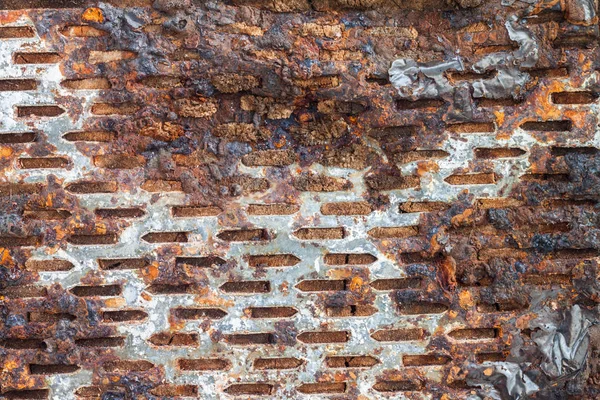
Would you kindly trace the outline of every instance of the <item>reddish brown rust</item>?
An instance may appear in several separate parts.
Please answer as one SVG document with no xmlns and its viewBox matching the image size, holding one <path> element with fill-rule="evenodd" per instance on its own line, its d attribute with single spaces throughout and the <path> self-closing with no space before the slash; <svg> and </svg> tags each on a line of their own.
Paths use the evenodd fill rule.
<svg viewBox="0 0 600 400">
<path fill-rule="evenodd" d="M 416 400 L 422 393 L 437 399 L 485 398 L 494 389 L 503 398 L 517 398 L 493 367 L 505 363 L 536 382 L 528 398 L 597 398 L 600 394 L 600 338 L 597 326 L 585 326 L 586 358 L 572 375 L 549 376 L 546 355 L 540 348 L 541 320 L 560 328 L 581 308 L 590 325 L 597 323 L 600 292 L 598 281 L 600 162 L 597 145 L 599 70 L 597 3 L 593 0 L 484 2 L 476 0 L 267 0 L 133 0 L 97 2 L 73 0 L 8 0 L 0 3 L 0 43 L 7 43 L 8 73 L 0 72 L 0 94 L 7 93 L 6 120 L 0 121 L 0 398 L 60 398 L 61 388 L 48 384 L 48 376 L 62 376 L 77 387 L 70 397 L 120 399 L 194 397 L 206 394 L 292 398 L 320 395 L 362 399 L 401 393 Z M 515 20 L 535 38 L 536 64 L 519 71 L 528 74 L 527 83 L 506 97 L 474 97 L 473 83 L 498 78 L 497 69 L 472 70 L 485 56 L 519 53 L 520 39 L 510 35 L 506 23 Z M 454 91 L 424 97 L 402 95 L 389 83 L 388 68 L 396 58 L 432 63 L 451 59 L 460 56 L 466 71 L 446 71 L 443 77 Z M 306 381 L 306 371 L 320 371 Z"/>
</svg>

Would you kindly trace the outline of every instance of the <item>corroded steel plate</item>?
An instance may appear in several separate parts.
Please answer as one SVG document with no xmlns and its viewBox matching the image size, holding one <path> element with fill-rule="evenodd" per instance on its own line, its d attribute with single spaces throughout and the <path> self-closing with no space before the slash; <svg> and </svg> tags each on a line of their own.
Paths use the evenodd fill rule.
<svg viewBox="0 0 600 400">
<path fill-rule="evenodd" d="M 130 0 L 98 2 L 78 0 L 0 0 L 0 399 L 70 399 L 265 398 L 288 399 L 596 399 L 600 397 L 598 278 L 600 164 L 598 6 L 595 0 L 229 0 Z"/>
</svg>

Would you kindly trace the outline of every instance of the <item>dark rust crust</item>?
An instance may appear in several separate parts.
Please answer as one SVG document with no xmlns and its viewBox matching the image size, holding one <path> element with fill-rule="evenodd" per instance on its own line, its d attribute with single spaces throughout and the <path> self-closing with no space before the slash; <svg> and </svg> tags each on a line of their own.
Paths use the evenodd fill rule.
<svg viewBox="0 0 600 400">
<path fill-rule="evenodd" d="M 361 398 L 360 378 L 379 367 L 369 395 L 401 392 L 410 398 L 420 391 L 440 400 L 485 393 L 472 380 L 492 362 L 527 364 L 539 387 L 531 399 L 592 399 L 600 397 L 600 336 L 596 326 L 589 329 L 590 348 L 586 363 L 570 380 L 551 381 L 539 367 L 542 357 L 531 322 L 551 309 L 557 316 L 578 306 L 597 319 L 600 290 L 598 282 L 600 165 L 596 140 L 598 121 L 598 20 L 589 20 L 573 0 L 544 9 L 518 1 L 507 7 L 496 1 L 274 0 L 270 1 L 126 0 L 99 5 L 91 1 L 7 0 L 0 5 L 0 40 L 42 38 L 44 52 L 21 48 L 10 61 L 21 66 L 58 64 L 68 95 L 55 95 L 56 104 L 16 105 L 13 116 L 30 130 L 0 133 L 0 393 L 8 398 L 49 398 L 46 376 L 92 370 L 92 381 L 76 390 L 77 398 L 167 398 L 202 395 L 202 387 L 169 383 L 163 364 L 117 356 L 127 342 L 117 326 L 148 320 L 147 311 L 127 307 L 122 288 L 128 282 L 107 282 L 105 273 L 132 272 L 146 285 L 142 297 L 193 295 L 199 305 L 169 310 L 169 331 L 153 332 L 146 345 L 165 351 L 204 345 L 196 333 L 181 330 L 193 320 L 219 351 L 206 358 L 171 359 L 181 371 L 228 372 L 235 349 L 248 345 L 269 351 L 247 361 L 248 381 L 233 375 L 220 389 L 229 395 L 295 398 L 300 393 Z M 487 54 L 516 51 L 504 25 L 511 15 L 525 20 L 538 41 L 539 58 L 526 85 L 508 99 L 473 98 L 470 91 L 424 99 L 403 98 L 389 82 L 387 71 L 396 57 L 432 63 L 459 52 L 468 68 Z M 77 246 L 113 246 L 147 211 L 144 205 L 85 207 L 81 196 L 143 193 L 158 201 L 164 193 L 179 193 L 184 200 L 170 210 L 173 219 L 212 218 L 221 228 L 204 243 L 210 253 L 191 255 L 181 250 L 200 235 L 185 231 L 144 232 L 139 241 L 155 250 L 138 257 L 97 259 L 96 268 L 68 287 L 43 281 L 44 272 L 71 274 L 74 264 L 66 260 L 35 261 L 36 250 L 55 255 Z M 300 247 L 323 246 L 321 264 L 330 268 L 327 279 L 313 271 L 276 289 L 296 291 L 315 300 L 308 310 L 291 304 L 246 308 L 244 318 L 268 321 L 263 332 L 221 332 L 212 325 L 229 315 L 229 300 L 211 298 L 215 290 L 237 297 L 267 295 L 276 288 L 264 277 L 275 268 L 283 273 L 316 260 L 301 260 L 289 248 L 263 255 L 261 248 L 280 238 L 281 233 L 255 223 L 260 217 L 292 222 L 288 235 Z M 379 295 L 394 306 L 388 321 L 363 335 L 377 347 L 369 354 L 349 354 L 343 347 L 353 336 L 329 321 L 381 315 Z M 82 167 L 65 155 L 36 123 L 55 118 L 84 121 L 80 130 L 62 133 L 92 167 L 80 181 L 66 181 L 63 174 Z M 353 253 L 324 250 L 333 242 L 356 238 L 349 226 L 393 207 L 392 213 L 418 215 L 411 226 L 370 226 L 360 239 L 372 246 Z M 451 154 L 441 147 L 450 140 L 460 142 L 467 135 L 490 136 L 496 145 L 475 147 L 466 167 L 456 167 L 446 176 L 436 175 Z M 315 381 L 298 383 L 292 391 L 284 380 L 308 362 L 282 353 L 287 348 L 312 349 L 326 347 Z M 421 354 L 399 354 L 395 368 L 381 370 L 380 355 L 403 342 L 425 343 Z M 32 77 L 16 80 L 0 79 L 0 91 L 35 91 L 41 83 Z M 493 70 L 480 74 L 451 71 L 445 76 L 453 85 L 494 77 Z M 518 158 L 529 166 L 519 177 L 496 165 Z M 384 257 L 403 272 L 383 277 L 372 272 Z M 308 193 L 323 204 L 313 214 L 304 215 L 300 198 Z M 293 318 L 309 313 L 323 323 L 310 329 L 295 327 Z M 25 171 L 49 170 L 43 182 L 14 179 Z M 238 245 L 255 246 L 250 254 L 232 260 L 223 254 Z M 496 198 L 477 195 L 479 185 L 504 185 Z M 359 194 L 357 200 L 322 201 L 335 192 Z M 507 147 L 506 140 L 523 131 L 534 140 Z M 87 110 L 76 92 L 98 90 Z M 440 316 L 434 331 L 417 327 L 420 320 Z M 440 186 L 440 196 L 426 197 L 432 184 Z M 450 200 L 442 200 L 450 187 L 461 187 Z M 414 325 L 398 327 L 398 318 L 412 318 Z M 281 381 L 269 381 L 272 370 L 282 370 Z M 330 172 L 340 168 L 353 171 L 344 178 Z M 21 17 L 32 21 L 32 26 L 16 28 Z M 246 264 L 254 279 L 237 274 Z M 504 382 L 494 382 L 506 397 Z M 263 167 L 264 175 L 248 173 Z M 323 228 L 319 221 L 337 221 Z M 216 287 L 215 278 L 227 278 Z"/>
</svg>

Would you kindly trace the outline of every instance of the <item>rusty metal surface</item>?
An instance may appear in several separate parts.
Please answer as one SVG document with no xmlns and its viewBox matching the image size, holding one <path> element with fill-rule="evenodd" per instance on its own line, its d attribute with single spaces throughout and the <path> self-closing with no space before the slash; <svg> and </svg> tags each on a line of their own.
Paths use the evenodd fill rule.
<svg viewBox="0 0 600 400">
<path fill-rule="evenodd" d="M 0 0 L 0 399 L 316 398 L 501 399 L 597 399 L 600 395 L 598 308 L 599 191 L 600 181 L 598 6 L 594 0 L 447 0 L 271 0 L 267 1 L 133 0 L 99 2 L 72 0 Z"/>
</svg>

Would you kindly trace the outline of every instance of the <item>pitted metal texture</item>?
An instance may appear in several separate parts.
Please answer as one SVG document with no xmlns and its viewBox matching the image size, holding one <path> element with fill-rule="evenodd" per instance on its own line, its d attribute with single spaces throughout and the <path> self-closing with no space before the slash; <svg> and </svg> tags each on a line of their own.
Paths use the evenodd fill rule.
<svg viewBox="0 0 600 400">
<path fill-rule="evenodd" d="M 599 109 L 598 6 L 594 0 L 480 2 L 476 1 L 291 0 L 255 1 L 146 0 L 90 1 L 0 0 L 0 399 L 170 399 L 175 398 L 380 399 L 596 399 L 600 394 L 598 311 L 598 279 L 600 160 Z"/>
</svg>

